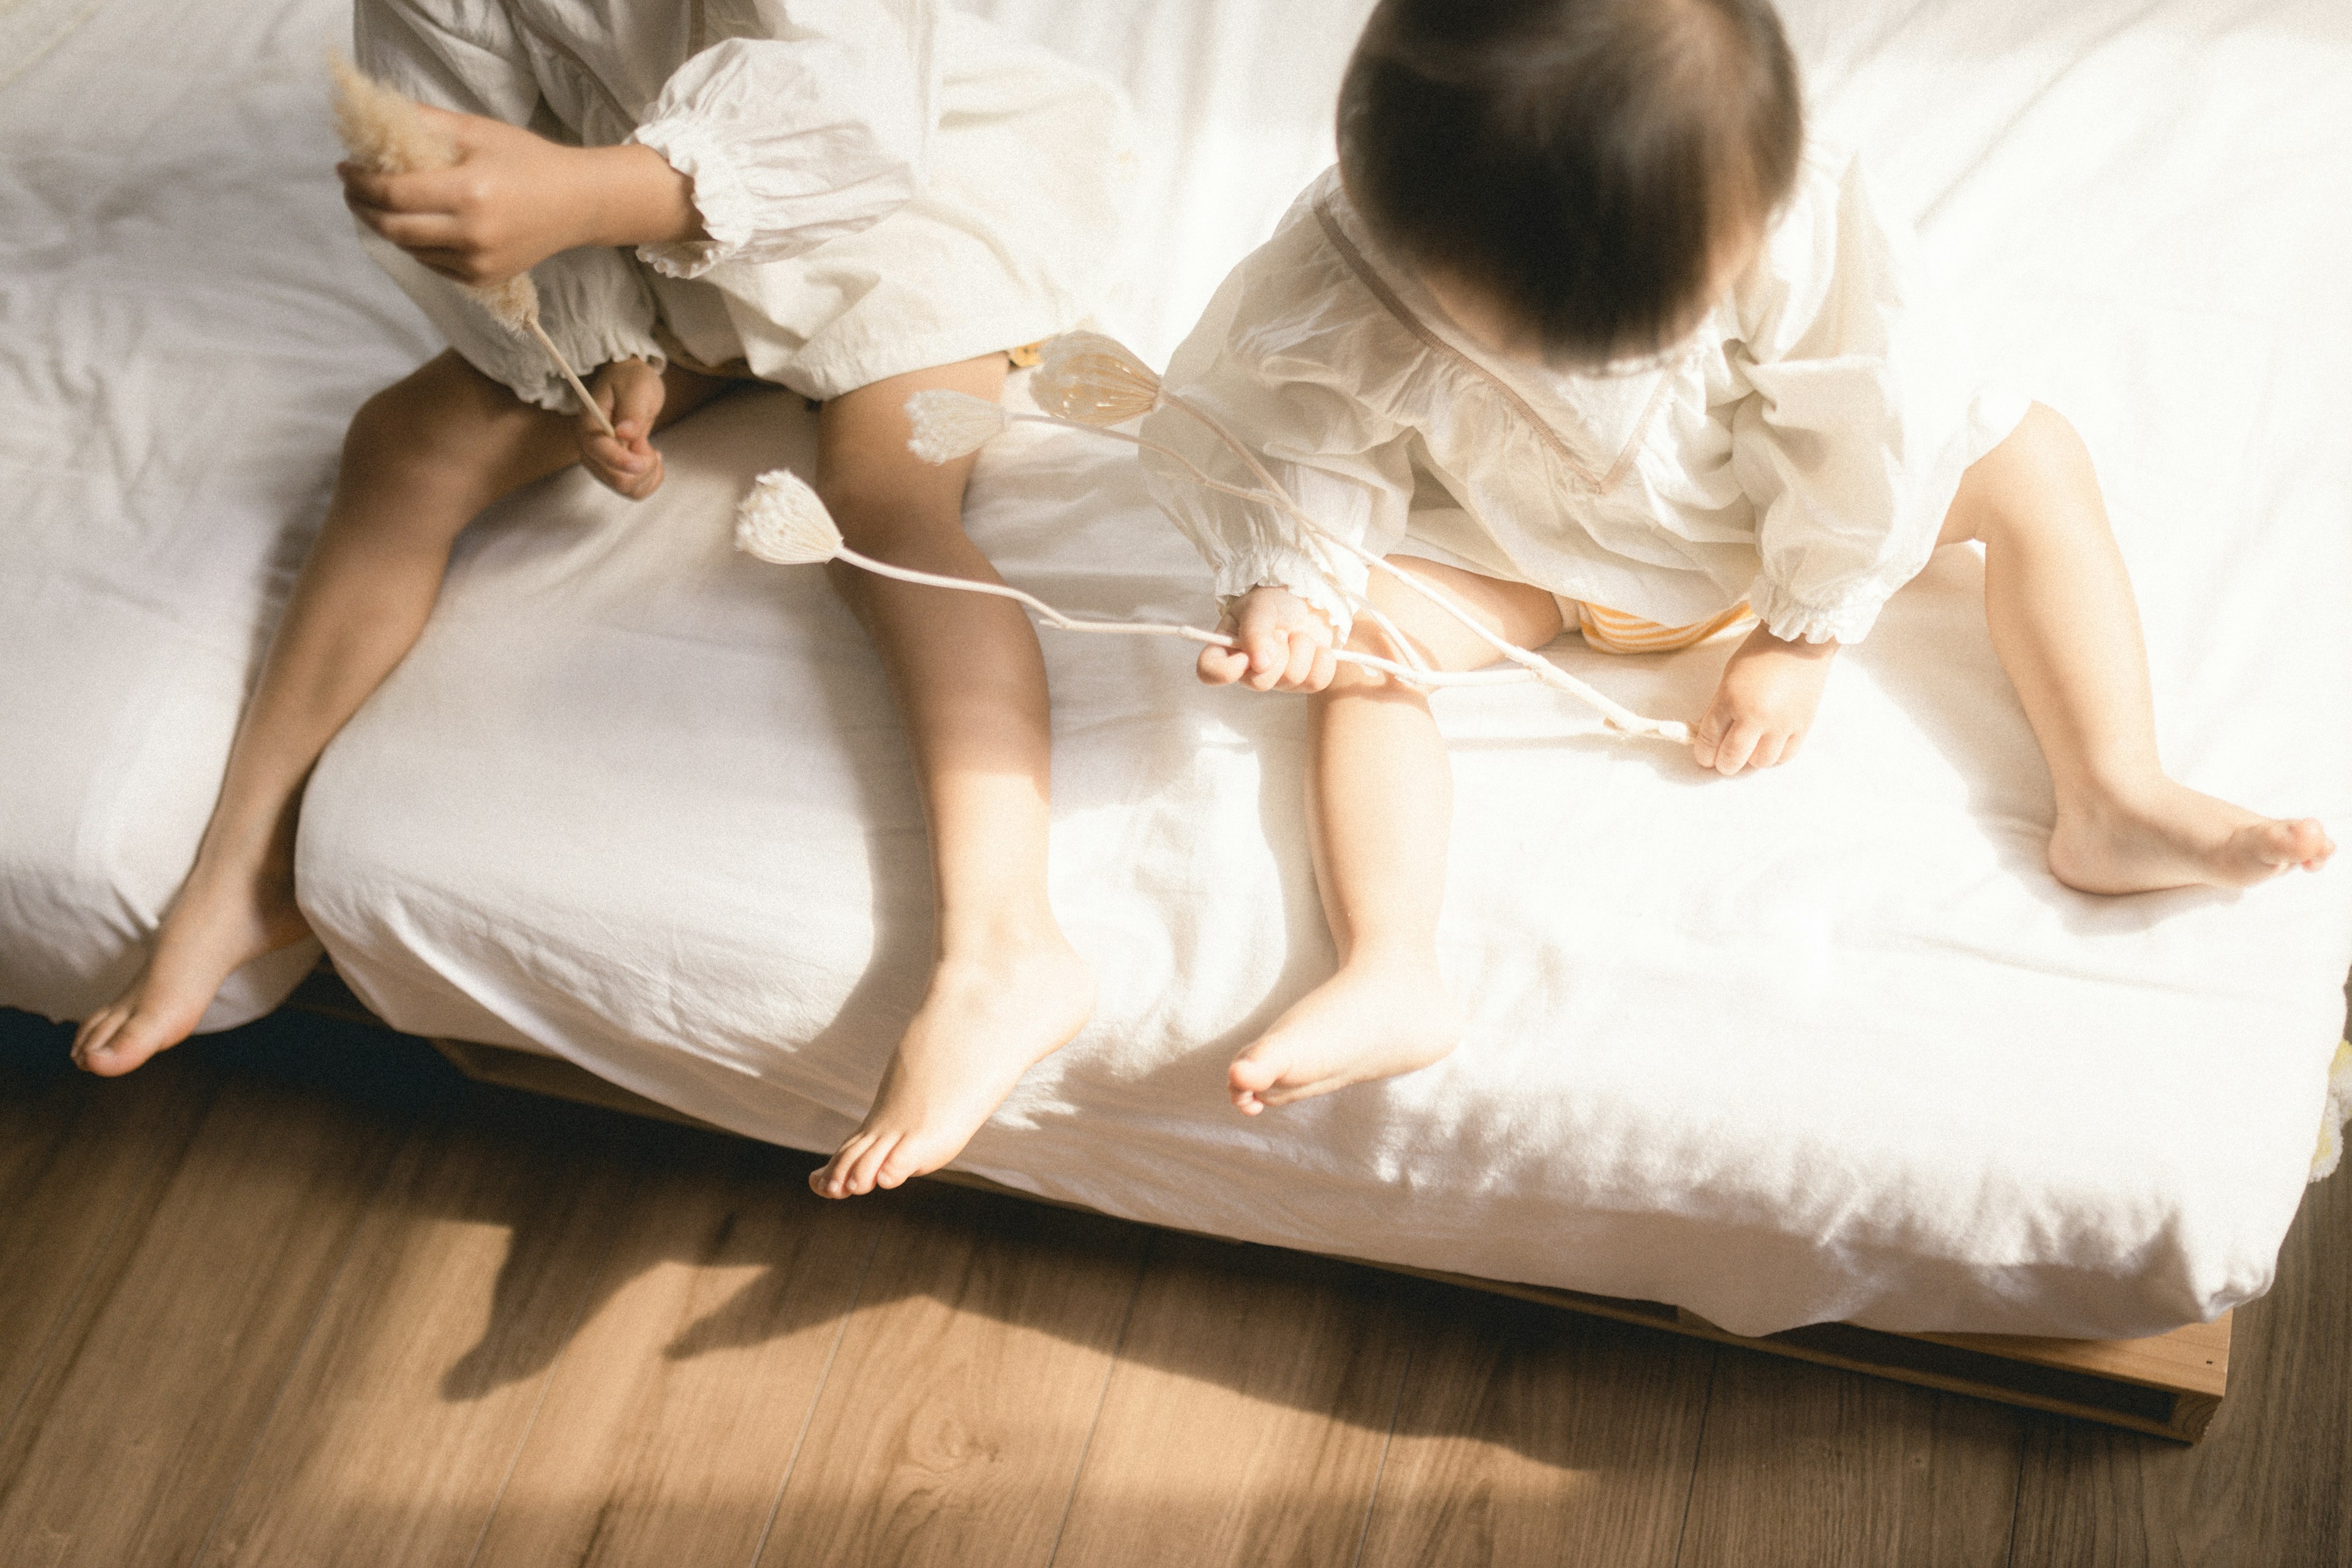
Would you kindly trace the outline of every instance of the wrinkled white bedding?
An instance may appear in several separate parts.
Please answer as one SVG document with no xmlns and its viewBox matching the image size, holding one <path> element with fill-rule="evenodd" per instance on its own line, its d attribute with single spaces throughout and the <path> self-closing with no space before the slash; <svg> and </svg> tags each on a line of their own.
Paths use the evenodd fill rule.
<svg viewBox="0 0 2352 1568">
<path fill-rule="evenodd" d="M 335 146 L 322 113 L 321 48 L 348 18 L 312 0 L 195 9 L 173 0 L 33 0 L 0 10 L 0 1004 L 76 1018 L 120 992 L 192 859 L 268 627 L 321 513 L 342 428 L 359 401 L 438 346 L 405 299 L 359 256 L 331 173 Z M 270 1010 L 317 959 L 314 944 L 247 966 L 206 1015 L 205 1027 L 226 1027 Z"/>
<path fill-rule="evenodd" d="M 1477 1013 L 1464 1050 L 1431 1071 L 1244 1122 L 1219 1092 L 1225 1057 L 1328 965 L 1300 826 L 1297 703 L 1198 689 L 1175 647 L 1047 638 L 1057 713 L 1055 901 L 1103 981 L 1097 1023 L 1025 1079 L 963 1163 L 1003 1182 L 1120 1214 L 1255 1240 L 1678 1303 L 1747 1333 L 1836 1317 L 1879 1326 L 2118 1335 L 2206 1318 L 2263 1289 L 2309 1163 L 2352 950 L 2352 870 L 2254 889 L 2099 901 L 2060 889 L 2040 868 L 2049 784 L 1983 634 L 1976 558 L 1948 552 L 1845 658 L 1803 760 L 1766 777 L 1707 782 L 1674 752 L 1602 738 L 1580 711 L 1524 689 L 1439 697 L 1460 779 L 1445 956 Z M 783 395 L 738 398 L 676 430 L 664 494 L 635 509 L 568 475 L 518 498 L 471 533 L 424 644 L 325 758 L 308 799 L 299 870 L 308 911 L 362 995 L 403 1028 L 548 1049 L 708 1120 L 789 1144 L 828 1147 L 861 1110 L 922 979 L 930 889 L 906 756 L 873 658 L 816 572 L 766 568 L 730 551 L 727 514 L 751 472 L 809 455 L 809 417 Z M 2168 761 L 2196 785 L 2352 827 L 2351 302 L 2331 274 L 2352 237 L 2352 23 L 2332 4 L 1909 7 L 1810 0 L 1790 16 L 1829 121 L 1874 145 L 1880 179 L 1912 207 L 1989 369 L 2066 410 L 2097 453 L 2148 620 Z M 228 217 L 163 217 L 180 183 L 219 179 L 263 202 L 243 141 L 236 178 L 127 132 L 112 192 L 68 192 L 87 164 L 8 163 L 0 371 L 50 401 L 69 465 L 0 423 L 0 464 L 37 489 L 0 579 L 0 731 L 16 750 L 0 823 L 0 1000 L 60 1013 L 90 954 L 127 953 L 194 844 L 238 687 L 352 402 L 425 347 L 301 163 L 326 145 L 308 110 L 321 11 L 297 3 L 266 42 L 282 64 L 232 94 L 319 231 L 309 271 L 238 292 L 178 275 L 252 264 Z M 1322 121 L 1357 5 L 1010 0 L 982 8 L 1120 73 L 1147 124 L 1143 213 L 1108 323 L 1156 357 L 1326 153 Z M 1205 574 L 1117 450 L 1026 427 L 990 450 L 972 496 L 971 528 L 1011 578 L 1074 610 L 1205 616 Z M 114 339 L 79 324 L 127 293 L 84 260 L 26 247 L 13 220 L 57 207 L 54 244 L 137 253 L 109 222 L 170 231 L 190 256 L 145 274 L 164 300 Z M 1612 661 L 1565 642 L 1555 657 L 1647 712 L 1696 711 L 1719 654 Z M 235 388 L 278 411 L 263 445 L 194 368 L 215 338 L 255 351 Z M 89 31 L 160 0 L 120 0 L 0 99 L 13 138 L 26 91 L 93 68 Z M 224 471 L 253 475 L 236 518 L 188 530 Z M 187 373 L 124 375 L 125 358 L 187 339 Z M 110 795 L 143 744 L 143 801 Z M 167 693 L 203 670 L 204 701 Z"/>
</svg>

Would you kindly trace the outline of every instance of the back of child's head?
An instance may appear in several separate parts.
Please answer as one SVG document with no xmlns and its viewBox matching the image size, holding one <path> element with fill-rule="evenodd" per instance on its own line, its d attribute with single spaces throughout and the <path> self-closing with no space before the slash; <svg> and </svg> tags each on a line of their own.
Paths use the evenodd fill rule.
<svg viewBox="0 0 2352 1568">
<path fill-rule="evenodd" d="M 1549 358 L 1584 364 L 1657 351 L 1694 322 L 1726 250 L 1758 235 L 1793 184 L 1803 137 L 1797 69 L 1769 0 L 1381 0 L 1352 58 L 1341 90 L 1339 129 L 1342 173 L 1352 199 L 1381 243 L 1421 269 L 1476 289 Z"/>
</svg>

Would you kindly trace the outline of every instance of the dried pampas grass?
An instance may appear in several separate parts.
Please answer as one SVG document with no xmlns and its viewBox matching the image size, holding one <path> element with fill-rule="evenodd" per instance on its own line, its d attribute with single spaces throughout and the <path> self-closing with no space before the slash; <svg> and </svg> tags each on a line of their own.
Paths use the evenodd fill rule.
<svg viewBox="0 0 2352 1568">
<path fill-rule="evenodd" d="M 333 114 L 338 135 L 352 162 L 377 174 L 413 173 L 454 166 L 459 157 L 454 140 L 425 117 L 415 101 L 364 74 L 340 54 L 330 54 L 329 65 L 335 89 Z M 457 285 L 509 332 L 534 339 L 574 393 L 583 410 L 608 437 L 615 434 L 612 425 L 572 366 L 542 328 L 537 289 L 528 271 L 489 286 Z"/>
</svg>

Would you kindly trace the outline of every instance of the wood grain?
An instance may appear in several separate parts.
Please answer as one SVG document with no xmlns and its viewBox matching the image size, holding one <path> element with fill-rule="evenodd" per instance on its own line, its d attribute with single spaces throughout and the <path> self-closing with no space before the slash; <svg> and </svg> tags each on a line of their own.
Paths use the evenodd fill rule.
<svg viewBox="0 0 2352 1568">
<path fill-rule="evenodd" d="M 0 1541 L 21 1560 L 51 1568 L 182 1564 L 192 1561 L 232 1489 L 366 1210 L 403 1129 L 329 1097 L 276 1082 L 238 1078 L 221 1089 L 153 1203 L 125 1217 L 98 1269 L 67 1316 L 0 1451 Z"/>
<path fill-rule="evenodd" d="M 1144 1232 L 1115 1221 L 936 1186 L 870 1199 L 885 1226 L 760 1562 L 761 1568 L 890 1564 L 894 1568 L 992 1568 L 1048 1563 L 1139 1278 Z"/>
<path fill-rule="evenodd" d="M 729 1138 L 662 1130 L 647 1143 L 647 1178 L 611 1221 L 614 1240 L 596 1291 L 599 1302 L 556 1367 L 542 1406 L 476 1563 L 477 1568 L 642 1568 L 751 1563 L 775 1508 L 887 1212 L 869 1204 L 824 1203 L 805 1186 L 814 1158 Z"/>
<path fill-rule="evenodd" d="M 1838 1371 L 1802 1368 L 1756 1353 L 1726 1350 L 1717 1361 L 1680 1562 L 1684 1568 L 1988 1568 L 2006 1561 L 2024 1415 L 1979 1401 Z"/>
<path fill-rule="evenodd" d="M 192 1058 L 165 1058 L 132 1079 L 103 1083 L 63 1066 L 61 1037 L 58 1061 L 0 1076 L 0 1445 L 74 1303 L 86 1292 L 127 1217 L 151 1209 L 218 1089 L 218 1078 Z"/>
<path fill-rule="evenodd" d="M 627 1153 L 646 1134 L 635 1121 L 482 1089 L 467 1096 L 455 1115 L 419 1122 L 392 1162 L 242 1479 L 213 1533 L 206 1568 L 303 1568 L 326 1562 L 385 1568 L 466 1562 L 495 1510 L 554 1366 L 593 1293 L 610 1243 L 612 1215 L 624 1207 L 637 1168 Z"/>
<path fill-rule="evenodd" d="M 2014 1568 L 2112 1568 L 2149 1563 L 2213 1568 L 2279 1568 L 2352 1563 L 2352 1505 L 2345 1479 L 2352 1474 L 2352 1400 L 2347 1396 L 2347 1367 L 2352 1365 L 2352 1289 L 2347 1289 L 2346 1261 L 2352 1254 L 2352 1183 L 2342 1171 L 2311 1188 L 2283 1247 L 2274 1289 L 2236 1312 L 2231 1392 L 2201 1444 L 2188 1449 L 2075 1423 L 2034 1418 L 2029 1426 L 2018 1510 Z"/>
<path fill-rule="evenodd" d="M 1458 1563 L 1558 1565 L 1561 1568 L 1663 1568 L 1673 1563 L 1703 1426 L 1714 1348 L 1693 1341 L 1465 1290 L 1432 1287 L 1409 1317 L 1417 1342 L 1360 1559 L 1367 1568 L 1446 1568 Z"/>
<path fill-rule="evenodd" d="M 2200 1436 L 2226 1386 L 2231 1325 L 2229 1318 L 2142 1340 L 2099 1341 L 1936 1333 L 1910 1335 L 1825 1323 L 1757 1339 L 1734 1334 L 1688 1310 L 1666 1305 L 1334 1256 L 1338 1261 L 1517 1298 L 1617 1321 L 1668 1328 L 1678 1333 L 1953 1392 L 2093 1419 L 2191 1441 Z M 700 1128 L 703 1124 L 600 1079 L 561 1059 L 503 1047 L 436 1039 L 434 1046 L 470 1078 Z M 1031 1196 L 975 1175 L 949 1169 L 929 1179 L 1086 1212 L 1081 1206 Z"/>
<path fill-rule="evenodd" d="M 1348 1563 L 1357 1552 L 1411 1351 L 1405 1318 L 1392 1309 L 1399 1293 L 1428 1294 L 1426 1288 L 1320 1258 L 1171 1234 L 1156 1237 L 1054 1561 L 1057 1568 L 1212 1568 L 1225 1565 Z"/>
</svg>

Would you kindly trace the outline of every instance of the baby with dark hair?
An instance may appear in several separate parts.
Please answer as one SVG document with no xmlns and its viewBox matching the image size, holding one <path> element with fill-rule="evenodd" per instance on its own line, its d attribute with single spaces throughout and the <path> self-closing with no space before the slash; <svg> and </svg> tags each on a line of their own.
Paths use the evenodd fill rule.
<svg viewBox="0 0 2352 1568">
<path fill-rule="evenodd" d="M 2057 880 L 2094 894 L 2252 882 L 2325 862 L 2334 847 L 2315 819 L 2271 819 L 2175 783 L 2158 763 L 2147 661 L 2131 591 L 2084 443 L 2053 410 L 1970 380 L 1899 226 L 1883 214 L 1859 163 L 1805 137 L 1799 77 L 1775 14 L 1760 0 L 1382 0 L 1356 50 L 1339 96 L 1339 163 L 1305 191 L 1269 241 L 1235 268 L 1171 363 L 1167 386 L 1247 443 L 1269 475 L 1327 530 L 1443 592 L 1509 642 L 1538 647 L 1569 629 L 1609 652 L 1671 651 L 1720 637 L 1731 646 L 1713 699 L 1693 729 L 1696 763 L 1727 777 L 1796 756 L 1840 647 L 1863 640 L 1886 601 L 1944 544 L 1983 545 L 1990 637 L 2051 767 L 2057 807 L 2046 863 Z M 1203 681 L 1315 693 L 1307 790 L 1317 873 L 1340 967 L 1234 1059 L 1228 1089 L 1244 1113 L 1431 1064 L 1453 1049 L 1462 1025 L 1436 961 L 1451 795 L 1450 766 L 1421 689 L 1331 657 L 1340 647 L 1444 671 L 1484 666 L 1495 650 L 1425 599 L 1256 502 L 1192 483 L 1177 464 L 1147 454 L 1157 498 L 1208 558 L 1235 648 L 1202 651 Z M 1244 492 L 1253 476 L 1198 420 L 1160 412 L 1144 434 Z"/>
<path fill-rule="evenodd" d="M 1519 0 L 1515 4 L 1384 5 L 1373 17 L 1345 80 L 1339 126 L 1347 193 L 1384 247 L 1422 272 L 1444 275 L 1482 292 L 1513 348 L 1556 362 L 1591 363 L 1653 353 L 1683 336 L 1718 291 L 1713 271 L 1737 260 L 1796 183 L 1803 148 L 1802 114 L 1795 66 L 1769 7 L 1739 0 Z"/>
</svg>

